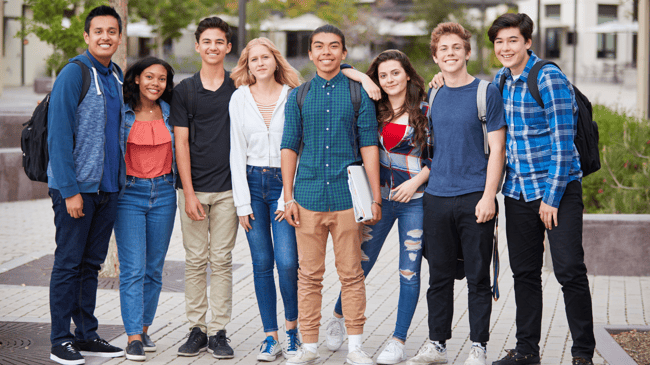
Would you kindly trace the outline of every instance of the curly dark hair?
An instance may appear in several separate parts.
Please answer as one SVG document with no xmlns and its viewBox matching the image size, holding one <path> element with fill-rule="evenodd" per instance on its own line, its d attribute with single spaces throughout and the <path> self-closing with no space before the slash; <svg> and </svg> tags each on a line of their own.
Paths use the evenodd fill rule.
<svg viewBox="0 0 650 365">
<path fill-rule="evenodd" d="M 414 128 L 415 142 L 423 152 L 426 148 L 426 143 L 428 124 L 426 116 L 423 115 L 421 109 L 421 102 L 426 100 L 426 93 L 424 84 L 424 80 L 414 69 L 407 55 L 398 50 L 386 50 L 379 54 L 372 62 L 366 74 L 379 86 L 378 68 L 381 63 L 392 60 L 398 61 L 410 79 L 407 83 L 405 104 L 395 113 L 386 93 L 382 88 L 381 94 L 381 98 L 377 103 L 377 113 L 378 127 L 380 131 L 387 123 L 398 118 L 407 112 L 409 116 L 409 125 Z"/>
<path fill-rule="evenodd" d="M 123 86 L 124 103 L 130 105 L 134 111 L 140 104 L 140 92 L 139 85 L 135 83 L 136 76 L 140 76 L 142 72 L 150 66 L 158 64 L 163 66 L 167 71 L 167 77 L 165 89 L 159 99 L 161 99 L 170 104 L 174 85 L 173 81 L 174 70 L 166 61 L 153 57 L 147 57 L 136 62 L 127 69 L 124 79 Z"/>
</svg>

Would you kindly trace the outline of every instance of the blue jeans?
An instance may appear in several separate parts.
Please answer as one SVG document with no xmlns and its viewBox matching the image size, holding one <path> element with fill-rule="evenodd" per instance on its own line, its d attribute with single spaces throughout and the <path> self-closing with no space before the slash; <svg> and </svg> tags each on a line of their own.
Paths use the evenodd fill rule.
<svg viewBox="0 0 650 365">
<path fill-rule="evenodd" d="M 398 220 L 398 229 L 400 244 L 399 258 L 400 288 L 397 319 L 393 337 L 405 341 L 417 305 L 420 289 L 420 270 L 422 257 L 423 237 L 422 219 L 423 213 L 422 199 L 414 199 L 407 203 L 402 203 L 383 199 L 382 218 L 375 226 L 364 226 L 364 237 L 361 247 L 363 255 L 362 268 L 366 277 L 374 265 L 382 247 L 396 219 Z M 342 314 L 341 299 L 340 294 L 334 310 L 338 314 Z"/>
<path fill-rule="evenodd" d="M 298 259 L 295 229 L 284 220 L 280 222 L 276 221 L 274 213 L 277 209 L 277 201 L 280 197 L 283 188 L 280 168 L 259 167 L 247 166 L 247 177 L 251 198 L 251 205 L 255 219 L 248 220 L 252 228 L 246 233 L 251 252 L 256 296 L 265 332 L 273 332 L 278 330 L 276 305 L 277 301 L 273 271 L 274 263 L 277 263 L 280 291 L 284 304 L 286 321 L 295 321 L 298 317 L 297 282 L 298 268 Z"/>
<path fill-rule="evenodd" d="M 135 335 L 143 333 L 143 326 L 150 326 L 155 315 L 162 286 L 162 271 L 174 224 L 176 205 L 176 196 L 171 173 L 150 179 L 128 176 L 123 196 L 118 201 L 117 218 L 115 224 L 115 232 L 120 264 L 120 293 L 121 313 L 127 335 Z"/>
<path fill-rule="evenodd" d="M 94 314 L 100 265 L 104 262 L 116 214 L 118 193 L 82 193 L 84 217 L 75 219 L 68 214 L 65 201 L 57 189 L 49 189 L 49 194 L 52 200 L 56 233 L 55 238 L 56 244 L 55 257 L 50 282 L 51 342 L 53 346 L 76 340 L 89 341 L 97 338 L 98 321 Z M 71 317 L 76 326 L 75 335 L 70 334 L 70 321 Z"/>
</svg>

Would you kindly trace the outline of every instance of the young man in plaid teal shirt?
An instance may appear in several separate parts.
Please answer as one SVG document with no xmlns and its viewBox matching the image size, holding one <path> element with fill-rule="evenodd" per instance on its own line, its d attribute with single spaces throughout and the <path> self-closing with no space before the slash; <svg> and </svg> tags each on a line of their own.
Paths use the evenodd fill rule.
<svg viewBox="0 0 650 365">
<path fill-rule="evenodd" d="M 340 72 L 340 64 L 346 55 L 344 34 L 335 26 L 327 25 L 315 30 L 310 37 L 309 56 L 317 68 L 317 75 L 313 78 L 301 112 L 297 102 L 297 89 L 290 95 L 286 105 L 286 119 L 281 147 L 282 173 L 284 180 L 285 218 L 296 230 L 299 260 L 298 298 L 300 330 L 304 344 L 296 356 L 287 361 L 291 365 L 310 364 L 319 360 L 317 348 L 321 315 L 323 278 L 328 234 L 332 235 L 337 271 L 340 279 L 344 313 L 349 341 L 347 363 L 359 365 L 373 364 L 372 358 L 361 349 L 366 303 L 364 278 L 361 262 L 361 244 L 360 225 L 355 221 L 351 198 L 347 182 L 347 166 L 358 161 L 352 138 L 354 111 L 350 95 L 349 79 Z M 379 179 L 379 159 L 377 143 L 377 124 L 374 104 L 362 88 L 362 97 L 357 124 L 360 152 L 371 185 L 373 197 L 372 211 L 374 219 L 368 224 L 373 224 L 381 219 L 381 197 Z M 299 167 L 296 175 L 297 156 L 303 143 Z"/>
<path fill-rule="evenodd" d="M 495 20 L 487 35 L 494 44 L 495 54 L 504 66 L 495 77 L 494 84 L 498 87 L 503 74 L 506 78 L 502 93 L 508 130 L 507 135 L 507 173 L 503 190 L 506 212 L 506 230 L 511 268 L 514 275 L 516 304 L 517 346 L 492 365 L 508 365 L 539 364 L 539 343 L 541 330 L 542 302 L 541 270 L 544 250 L 544 232 L 548 234 L 555 275 L 563 290 L 568 324 L 573 338 L 572 353 L 574 365 L 591 364 L 595 345 L 591 299 L 582 243 L 583 211 L 580 158 L 574 143 L 578 111 L 573 88 L 563 73 L 553 65 L 542 66 L 537 78 L 538 88 L 545 107 L 538 106 L 527 87 L 527 78 L 533 65 L 541 60 L 530 50 L 533 21 L 525 14 L 504 14 Z"/>
</svg>

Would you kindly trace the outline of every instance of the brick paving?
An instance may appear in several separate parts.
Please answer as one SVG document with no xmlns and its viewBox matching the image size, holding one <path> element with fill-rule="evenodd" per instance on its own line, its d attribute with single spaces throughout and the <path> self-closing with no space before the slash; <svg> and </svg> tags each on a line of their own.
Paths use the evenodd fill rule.
<svg viewBox="0 0 650 365">
<path fill-rule="evenodd" d="M 55 247 L 53 217 L 50 200 L 45 199 L 19 202 L 0 203 L 0 273 L 53 252 Z M 364 348 L 375 358 L 392 333 L 395 321 L 399 285 L 398 268 L 394 259 L 397 251 L 398 237 L 395 228 L 389 235 L 375 267 L 367 279 L 367 323 L 365 327 Z M 244 233 L 240 229 L 232 261 L 244 265 L 234 272 L 233 305 L 232 320 L 227 329 L 236 357 L 231 360 L 218 360 L 224 364 L 253 364 L 263 336 L 261 323 L 255 297 L 250 254 Z M 595 324 L 649 325 L 650 320 L 650 277 L 622 277 L 589 275 L 593 298 Z M 176 357 L 177 348 L 184 342 L 189 329 L 185 316 L 184 297 L 182 293 L 162 292 L 156 318 L 150 332 L 159 349 L 156 353 L 147 353 L 147 364 L 210 364 L 216 361 L 207 352 L 193 358 Z M 565 315 L 561 289 L 551 271 L 544 269 L 543 274 L 544 306 L 541 346 L 542 365 L 570 364 L 571 340 Z M 504 349 L 514 347 L 515 339 L 513 280 L 509 267 L 505 239 L 504 222 L 500 226 L 501 277 L 500 282 L 501 298 L 493 304 L 491 323 L 491 340 L 488 345 L 488 360 L 492 361 L 502 356 Z M 0 321 L 31 322 L 49 322 L 48 287 L 0 284 Z M 466 281 L 456 281 L 453 327 L 453 337 L 448 343 L 449 364 L 462 364 L 470 347 L 468 322 Z M 427 338 L 426 285 L 422 285 L 418 306 L 408 336 L 406 347 L 407 356 L 412 357 Z M 327 268 L 323 285 L 323 324 L 330 317 L 340 286 L 335 270 L 333 253 L 330 245 L 326 260 Z M 96 313 L 101 324 L 121 325 L 118 290 L 99 290 Z M 345 364 L 346 342 L 338 352 L 330 352 L 324 344 L 325 336 L 321 333 L 319 350 L 323 364 Z M 184 261 L 184 256 L 179 223 L 177 219 L 167 260 Z M 426 260 L 422 268 L 421 279 L 423 283 L 429 282 Z M 112 343 L 123 347 L 126 343 L 126 336 L 120 336 Z M 123 357 L 105 362 L 112 365 L 127 362 Z M 283 317 L 282 301 L 278 300 L 279 324 Z M 104 359 L 88 358 L 87 364 L 100 364 Z M 607 363 L 596 353 L 595 364 Z M 283 364 L 285 360 L 281 359 L 274 363 Z"/>
</svg>

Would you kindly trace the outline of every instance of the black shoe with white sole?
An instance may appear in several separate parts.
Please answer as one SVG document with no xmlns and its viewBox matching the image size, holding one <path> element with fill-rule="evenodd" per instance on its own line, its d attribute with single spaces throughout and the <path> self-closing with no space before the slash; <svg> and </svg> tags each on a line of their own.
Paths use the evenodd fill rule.
<svg viewBox="0 0 650 365">
<path fill-rule="evenodd" d="M 109 357 L 119 357 L 124 356 L 124 350 L 120 348 L 110 345 L 106 340 L 99 338 L 89 341 L 75 341 L 74 345 L 78 348 L 81 355 L 86 356 Z"/>
<path fill-rule="evenodd" d="M 147 333 L 143 333 L 141 336 L 142 338 L 142 342 L 144 347 L 144 351 L 147 352 L 155 352 L 157 348 L 156 349 L 156 344 L 152 341 L 150 337 Z"/>
<path fill-rule="evenodd" d="M 50 359 L 60 364 L 67 365 L 72 365 L 85 364 L 85 360 L 78 350 L 72 342 L 66 342 L 56 346 L 52 346 L 51 350 Z"/>
<path fill-rule="evenodd" d="M 203 332 L 197 327 L 193 327 L 191 331 L 185 344 L 180 347 L 177 352 L 178 356 L 197 356 L 201 351 L 205 351 L 208 347 L 208 340 L 207 335 Z"/>
<path fill-rule="evenodd" d="M 127 345 L 126 352 L 126 357 L 128 360 L 139 361 L 145 361 L 146 357 L 144 347 L 142 342 L 138 340 L 133 340 Z"/>
</svg>

